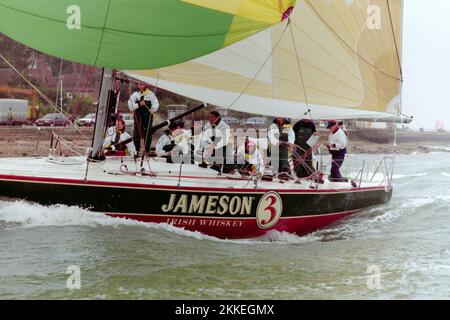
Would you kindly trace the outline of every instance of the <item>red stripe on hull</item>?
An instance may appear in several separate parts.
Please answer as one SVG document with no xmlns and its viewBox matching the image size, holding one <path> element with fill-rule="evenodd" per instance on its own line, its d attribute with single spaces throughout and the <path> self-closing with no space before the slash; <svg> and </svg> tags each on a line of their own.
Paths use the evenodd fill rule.
<svg viewBox="0 0 450 320">
<path fill-rule="evenodd" d="M 222 239 L 242 239 L 259 237 L 271 231 L 287 232 L 302 236 L 320 229 L 337 221 L 355 213 L 356 211 L 345 212 L 323 215 L 298 217 L 294 218 L 280 218 L 279 222 L 273 227 L 265 230 L 258 227 L 256 219 L 222 218 L 194 217 L 169 216 L 147 215 L 108 214 L 106 215 L 113 217 L 130 219 L 150 223 L 166 223 L 190 231 L 203 233 L 203 234 L 216 237 Z"/>
<path fill-rule="evenodd" d="M 258 193 L 260 194 L 273 191 L 273 189 L 231 188 L 196 187 L 186 186 L 172 186 L 164 185 L 142 184 L 118 182 L 101 181 L 93 180 L 82 180 L 55 178 L 7 175 L 0 175 L 0 180 L 7 181 L 18 181 L 32 183 L 43 183 L 66 184 L 82 186 L 92 186 L 115 187 L 129 188 L 156 189 L 182 191 L 203 192 L 231 192 L 248 193 L 253 194 Z M 377 186 L 375 187 L 366 187 L 342 189 L 322 189 L 318 190 L 300 189 L 277 189 L 276 191 L 281 194 L 286 193 L 311 194 L 318 193 L 345 193 L 363 191 L 385 190 L 385 187 L 381 186 Z M 203 178 L 199 178 L 200 181 Z"/>
</svg>

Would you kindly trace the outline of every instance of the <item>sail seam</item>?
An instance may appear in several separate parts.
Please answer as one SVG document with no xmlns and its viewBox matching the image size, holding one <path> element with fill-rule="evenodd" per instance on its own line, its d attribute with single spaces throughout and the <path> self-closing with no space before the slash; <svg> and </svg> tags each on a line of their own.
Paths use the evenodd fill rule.
<svg viewBox="0 0 450 320">
<path fill-rule="evenodd" d="M 239 31 L 229 31 L 226 33 L 224 32 L 220 33 L 220 32 L 205 34 L 174 35 L 163 34 L 149 33 L 145 33 L 133 31 L 126 31 L 126 32 L 111 28 L 107 28 L 106 25 L 102 28 L 93 26 L 83 25 L 83 28 L 94 30 L 99 30 L 119 33 L 124 34 L 130 34 L 142 36 L 146 36 L 159 37 L 163 36 L 169 38 L 192 38 L 215 37 L 220 37 L 229 34 L 239 34 L 243 32 L 256 32 L 260 30 L 264 29 L 270 26 L 268 23 L 266 27 L 256 26 L 251 28 L 239 29 Z M 35 14 L 31 14 L 22 10 L 15 9 L 3 4 L 0 4 L 0 7 L 25 15 L 32 17 L 66 25 L 65 21 L 60 20 L 39 15 Z M 108 6 L 108 13 L 110 11 Z"/>
<path fill-rule="evenodd" d="M 295 27 L 307 37 L 317 46 L 321 49 L 334 60 L 334 61 L 351 75 L 355 80 L 360 81 L 360 77 L 357 76 L 337 59 L 327 50 L 324 48 L 317 42 L 302 30 L 299 26 L 292 22 L 293 26 Z M 360 94 L 364 94 L 364 92 L 357 88 L 356 88 L 350 84 L 344 82 L 338 78 L 334 75 L 303 59 L 299 57 L 298 58 L 313 68 L 335 80 L 349 88 Z M 291 53 L 286 49 L 280 46 L 279 48 L 285 51 L 290 55 L 295 56 L 295 54 Z M 370 88 L 370 94 L 375 96 L 375 92 Z M 372 102 L 376 102 L 374 100 L 370 99 Z"/>
<path fill-rule="evenodd" d="M 338 64 L 343 68 L 351 75 L 357 80 L 359 80 L 359 76 L 354 73 L 350 70 L 337 59 L 336 56 L 331 53 L 313 38 L 300 28 L 300 26 L 299 26 L 293 22 L 291 23 L 304 35 L 313 43 L 329 56 Z M 293 54 L 289 52 L 292 56 Z"/>
<path fill-rule="evenodd" d="M 313 5 L 311 4 L 309 0 L 304 0 L 314 12 L 317 16 L 338 39 L 356 55 L 356 56 L 369 65 L 374 69 L 390 78 L 392 78 L 396 80 L 400 81 L 402 80 L 395 76 L 391 75 L 382 70 L 374 65 L 369 61 L 362 56 L 357 52 L 343 39 L 342 38 L 325 20 L 317 11 Z"/>
<path fill-rule="evenodd" d="M 108 19 L 111 4 L 111 0 L 109 0 L 107 9 L 105 17 L 104 25 L 103 25 L 101 37 L 100 42 L 95 60 L 95 61 L 94 65 L 97 66 L 97 64 L 100 53 L 103 43 L 104 36 L 106 28 L 106 26 Z"/>
<path fill-rule="evenodd" d="M 83 25 L 83 28 L 94 30 L 99 30 L 119 33 L 124 34 L 131 34 L 141 36 L 159 37 L 163 36 L 169 38 L 193 38 L 216 37 L 220 37 L 227 34 L 238 34 L 243 31 L 227 32 L 220 32 L 205 34 L 174 35 L 166 34 L 147 33 L 132 31 L 126 31 L 126 32 L 111 28 L 106 28 L 106 25 L 102 28 L 87 25 Z M 31 14 L 22 10 L 15 9 L 8 6 L 4 4 L 0 4 L 0 7 L 25 15 L 36 18 L 66 25 L 66 22 L 61 20 L 50 18 L 35 14 Z M 255 32 L 262 29 L 264 29 L 259 26 L 255 27 L 243 29 L 247 32 Z M 108 11 L 109 13 L 109 6 Z"/>
<path fill-rule="evenodd" d="M 349 68 L 344 65 L 333 55 L 305 32 L 296 24 L 292 22 L 293 26 L 295 27 L 309 39 L 313 43 L 329 56 L 340 66 L 351 76 L 357 81 L 361 81 L 361 77 L 354 74 Z M 306 59 L 300 59 L 306 63 L 313 68 L 324 74 L 337 81 L 360 94 L 364 94 L 364 92 L 357 88 L 356 88 L 350 84 L 346 83 L 339 79 L 334 75 L 305 60 Z M 376 95 L 372 88 L 368 88 L 371 89 L 366 91 L 372 95 Z M 288 51 L 280 46 L 280 49 L 285 50 L 289 55 L 295 56 L 294 54 Z"/>
<path fill-rule="evenodd" d="M 254 81 L 258 76 L 263 69 L 266 64 L 273 55 L 275 51 L 282 39 L 284 35 L 290 24 L 290 23 L 289 19 L 280 37 L 275 45 L 266 59 L 253 78 L 250 80 L 248 84 L 235 100 L 231 103 L 227 109 L 229 109 L 233 107 L 250 87 Z"/>
<path fill-rule="evenodd" d="M 386 4 L 388 9 L 390 20 L 390 24 L 391 26 L 393 39 L 395 46 L 397 56 L 399 67 L 401 79 L 402 82 L 403 80 L 403 73 L 400 56 L 399 49 L 397 41 L 394 27 L 393 22 L 392 15 L 390 7 L 389 2 L 390 1 L 386 0 Z"/>
<path fill-rule="evenodd" d="M 297 60 L 297 64 L 299 69 L 299 72 L 301 83 L 303 90 L 306 105 L 307 107 L 309 111 L 310 107 L 307 95 L 304 79 L 300 61 L 300 59 L 297 48 L 294 36 L 292 25 L 289 25 L 290 28 L 292 40 Z"/>
</svg>

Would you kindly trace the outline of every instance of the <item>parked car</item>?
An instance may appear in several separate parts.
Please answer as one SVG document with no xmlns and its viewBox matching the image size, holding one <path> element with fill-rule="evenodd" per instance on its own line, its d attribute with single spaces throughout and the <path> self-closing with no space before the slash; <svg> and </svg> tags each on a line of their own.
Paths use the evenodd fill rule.
<svg viewBox="0 0 450 320">
<path fill-rule="evenodd" d="M 239 119 L 238 119 L 234 117 L 228 116 L 224 116 L 226 117 L 222 117 L 222 120 L 226 123 L 230 125 L 234 124 L 238 124 L 240 123 Z"/>
<path fill-rule="evenodd" d="M 34 123 L 38 126 L 67 126 L 71 124 L 70 120 L 63 115 L 59 113 L 50 113 L 39 119 Z"/>
<path fill-rule="evenodd" d="M 267 125 L 267 119 L 262 117 L 250 117 L 252 118 L 248 118 L 245 122 L 245 125 L 249 125 L 260 126 Z"/>
<path fill-rule="evenodd" d="M 89 114 L 88 114 L 84 117 L 76 121 L 79 126 L 93 126 L 95 125 L 96 115 L 95 113 L 91 113 Z"/>
</svg>

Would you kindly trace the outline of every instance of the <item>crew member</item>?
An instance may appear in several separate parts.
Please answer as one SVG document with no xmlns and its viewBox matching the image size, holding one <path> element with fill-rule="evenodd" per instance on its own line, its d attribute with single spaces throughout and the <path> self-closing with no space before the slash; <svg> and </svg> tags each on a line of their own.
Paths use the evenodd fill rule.
<svg viewBox="0 0 450 320">
<path fill-rule="evenodd" d="M 189 154 L 190 148 L 189 144 L 191 136 L 191 132 L 187 130 L 184 130 L 184 123 L 176 121 L 170 124 L 169 127 L 159 139 L 156 145 L 156 150 L 157 156 L 166 158 L 168 163 L 175 163 L 172 161 L 176 160 L 171 156 L 175 155 L 176 157 L 183 158 L 181 161 L 185 161 L 184 156 Z"/>
<path fill-rule="evenodd" d="M 159 107 L 159 103 L 155 94 L 149 90 L 146 84 L 138 84 L 139 90 L 132 94 L 128 102 L 129 110 L 133 113 L 134 119 L 134 123 L 133 138 L 137 153 L 140 152 L 141 146 L 141 139 L 144 139 L 144 143 L 145 153 L 149 154 L 152 141 L 149 133 L 152 125 L 151 120 L 151 114 L 156 113 Z"/>
<path fill-rule="evenodd" d="M 344 121 L 338 121 L 338 124 L 341 130 L 343 130 L 347 137 L 349 137 L 349 134 L 347 129 L 346 129 Z"/>
<path fill-rule="evenodd" d="M 191 130 L 187 130 L 186 131 L 185 126 L 183 121 L 178 121 L 177 124 L 177 128 L 173 133 L 173 138 L 176 144 L 179 151 L 178 152 L 184 156 L 188 156 L 191 150 L 190 141 L 191 143 L 192 137 L 192 132 Z M 191 160 L 183 159 L 183 161 L 187 160 L 187 162 L 191 162 L 189 161 Z"/>
<path fill-rule="evenodd" d="M 236 154 L 238 159 L 238 164 L 243 164 L 238 171 L 243 175 L 251 175 L 258 174 L 263 175 L 265 171 L 265 164 L 264 159 L 261 152 L 256 143 L 253 139 L 247 138 L 242 146 L 239 147 Z"/>
<path fill-rule="evenodd" d="M 295 171 L 298 178 L 306 178 L 310 176 L 314 172 L 313 159 L 311 149 L 313 146 L 309 145 L 308 142 L 313 135 L 319 135 L 316 131 L 316 127 L 313 121 L 309 120 L 309 119 L 305 117 L 294 125 L 293 130 L 295 135 L 295 139 L 296 151 L 294 154 Z"/>
<path fill-rule="evenodd" d="M 331 130 L 330 131 L 329 140 L 328 144 L 326 144 L 332 156 L 332 161 L 331 174 L 329 180 L 333 182 L 347 182 L 347 179 L 345 179 L 341 176 L 340 169 L 344 161 L 347 150 L 348 140 L 346 135 L 344 131 L 338 125 L 337 121 L 333 120 L 328 122 L 327 129 Z"/>
<path fill-rule="evenodd" d="M 279 177 L 288 177 L 291 171 L 289 161 L 289 154 L 291 147 L 295 141 L 295 134 L 289 121 L 285 118 L 279 117 L 274 120 L 268 131 L 268 136 L 270 147 L 270 155 L 272 159 L 272 165 L 274 165 L 273 159 L 274 160 L 278 157 L 278 168 L 277 172 L 280 173 Z"/>
<path fill-rule="evenodd" d="M 173 136 L 178 127 L 179 127 L 178 122 L 174 122 L 170 124 L 168 129 L 164 131 L 164 133 L 159 139 L 156 145 L 156 153 L 158 157 L 162 157 L 166 158 L 169 163 L 172 163 L 171 154 L 172 150 L 175 148 L 176 144 Z"/>
<path fill-rule="evenodd" d="M 122 118 L 116 121 L 115 130 L 112 132 L 111 128 L 108 129 L 108 133 L 105 139 L 103 144 L 103 148 L 106 156 L 123 156 L 127 155 L 136 156 L 136 150 L 133 142 L 131 136 L 125 130 L 125 122 Z"/>
<path fill-rule="evenodd" d="M 234 159 L 232 149 L 230 145 L 230 126 L 222 120 L 220 113 L 216 111 L 212 111 L 209 116 L 209 121 L 203 129 L 202 138 L 202 147 L 204 151 L 203 155 L 205 160 L 214 164 L 210 167 L 217 171 L 227 173 L 231 172 L 235 167 L 230 163 L 234 163 Z M 203 167 L 207 166 L 204 161 L 201 166 Z"/>
</svg>

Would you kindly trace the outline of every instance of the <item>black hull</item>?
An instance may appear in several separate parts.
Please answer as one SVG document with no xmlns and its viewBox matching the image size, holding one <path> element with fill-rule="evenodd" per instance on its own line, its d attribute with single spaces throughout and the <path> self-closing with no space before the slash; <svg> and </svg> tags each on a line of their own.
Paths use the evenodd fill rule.
<svg viewBox="0 0 450 320">
<path fill-rule="evenodd" d="M 241 189 L 197 188 L 126 184 L 91 181 L 35 178 L 5 176 L 0 178 L 0 196 L 10 198 L 22 199 L 46 205 L 60 204 L 81 207 L 89 210 L 108 214 L 112 216 L 125 217 L 143 221 L 170 223 L 190 230 L 202 232 L 223 238 L 247 238 L 261 235 L 271 230 L 294 232 L 301 235 L 313 231 L 339 219 L 366 208 L 387 203 L 391 200 L 393 190 L 382 187 L 372 188 L 357 188 L 343 191 L 331 190 L 279 190 L 275 192 L 269 190 Z M 215 221 L 206 231 L 198 222 L 202 220 Z M 241 221 L 241 226 L 247 226 L 242 230 L 237 230 L 238 224 L 234 224 L 232 229 L 227 230 L 231 222 Z M 259 218 L 259 213 L 266 209 L 268 216 L 264 218 Z M 221 228 L 215 225 L 218 221 L 229 221 Z M 268 222 L 275 222 L 274 226 L 264 227 Z M 273 207 L 271 209 L 268 199 L 274 200 Z M 258 224 L 258 219 L 263 222 Z M 273 216 L 269 216 L 272 210 Z"/>
</svg>

